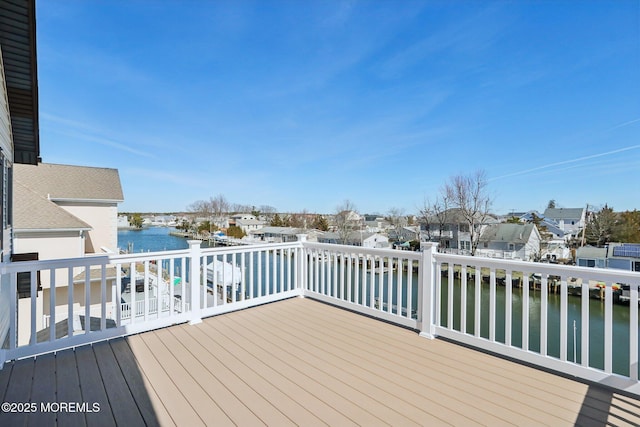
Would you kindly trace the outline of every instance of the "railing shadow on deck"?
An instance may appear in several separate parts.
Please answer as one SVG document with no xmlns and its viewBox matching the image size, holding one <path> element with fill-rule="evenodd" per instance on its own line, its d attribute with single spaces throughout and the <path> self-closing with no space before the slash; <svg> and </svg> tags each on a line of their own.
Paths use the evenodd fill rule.
<svg viewBox="0 0 640 427">
<path fill-rule="evenodd" d="M 24 405 L 13 411 L 1 411 L 0 416 L 0 425 L 161 425 L 150 395 L 155 392 L 147 388 L 143 374 L 140 370 L 127 338 L 117 338 L 88 345 L 6 363 L 0 374 L 0 400 L 6 404 Z"/>
</svg>

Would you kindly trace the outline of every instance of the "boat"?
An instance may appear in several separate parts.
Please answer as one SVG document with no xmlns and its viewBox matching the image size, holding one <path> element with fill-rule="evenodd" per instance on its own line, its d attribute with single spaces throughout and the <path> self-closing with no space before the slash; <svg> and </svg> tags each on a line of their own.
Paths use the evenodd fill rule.
<svg viewBox="0 0 640 427">
<path fill-rule="evenodd" d="M 222 287 L 233 287 L 237 289 L 238 285 L 242 282 L 242 272 L 241 268 L 228 262 L 214 260 L 213 262 L 207 265 L 207 282 L 210 284 L 215 284 Z"/>
</svg>

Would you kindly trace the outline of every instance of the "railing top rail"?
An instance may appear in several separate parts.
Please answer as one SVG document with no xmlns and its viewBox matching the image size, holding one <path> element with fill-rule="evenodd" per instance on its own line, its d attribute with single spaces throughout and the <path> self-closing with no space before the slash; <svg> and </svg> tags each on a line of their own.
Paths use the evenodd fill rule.
<svg viewBox="0 0 640 427">
<path fill-rule="evenodd" d="M 262 251 L 268 249 L 278 249 L 297 248 L 301 247 L 301 242 L 286 242 L 284 243 L 274 243 L 256 244 L 240 246 L 216 247 L 202 248 L 202 254 L 204 255 L 241 253 Z"/>
<path fill-rule="evenodd" d="M 49 260 L 38 260 L 28 261 L 10 262 L 2 263 L 1 268 L 1 274 L 9 273 L 24 272 L 33 270 L 54 269 L 67 268 L 82 267 L 102 265 L 107 265 L 111 263 L 109 255 L 102 255 L 98 256 L 91 256 L 79 258 L 65 258 Z"/>
<path fill-rule="evenodd" d="M 324 249 L 340 252 L 355 254 L 359 254 L 377 256 L 383 256 L 416 260 L 422 259 L 422 253 L 420 252 L 396 250 L 397 249 L 370 248 L 366 248 L 359 246 L 331 244 L 327 243 L 303 242 L 303 248 Z"/>
<path fill-rule="evenodd" d="M 135 261 L 154 260 L 160 258 L 174 258 L 186 256 L 190 253 L 188 249 L 180 249 L 182 250 L 161 251 L 149 252 L 145 252 L 125 254 L 114 254 L 109 256 L 110 260 L 117 263 L 131 261 Z"/>
<path fill-rule="evenodd" d="M 435 257 L 438 262 L 462 265 L 519 271 L 530 273 L 544 273 L 549 275 L 566 276 L 572 276 L 596 280 L 604 280 L 640 283 L 640 272 L 635 272 L 622 270 L 568 265 L 561 265 L 517 260 L 497 259 L 465 255 L 436 253 Z"/>
</svg>

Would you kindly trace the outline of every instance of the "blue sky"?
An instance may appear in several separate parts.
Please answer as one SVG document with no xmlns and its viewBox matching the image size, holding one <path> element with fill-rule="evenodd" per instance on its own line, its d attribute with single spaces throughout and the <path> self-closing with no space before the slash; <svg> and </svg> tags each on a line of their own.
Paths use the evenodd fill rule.
<svg viewBox="0 0 640 427">
<path fill-rule="evenodd" d="M 385 213 L 393 207 L 415 214 L 426 198 L 433 199 L 450 176 L 486 170 L 495 213 L 545 208 L 551 198 L 561 207 L 608 204 L 618 210 L 640 208 L 640 0 L 597 1 L 254 1 L 74 1 L 37 2 L 37 25 L 41 155 L 44 162 L 118 168 L 125 196 L 120 211 L 181 211 L 194 201 L 222 194 L 232 203 L 275 206 L 279 211 L 332 213 L 347 198 L 363 213 Z"/>
</svg>

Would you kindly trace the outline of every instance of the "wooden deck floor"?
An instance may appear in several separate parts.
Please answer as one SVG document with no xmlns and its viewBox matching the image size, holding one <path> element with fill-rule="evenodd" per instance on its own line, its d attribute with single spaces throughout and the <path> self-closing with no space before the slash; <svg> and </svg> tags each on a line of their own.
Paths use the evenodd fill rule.
<svg viewBox="0 0 640 427">
<path fill-rule="evenodd" d="M 422 339 L 414 332 L 307 299 L 298 298 L 207 319 L 197 326 L 182 325 L 6 364 L 0 375 L 0 401 L 11 403 L 34 402 L 38 407 L 34 413 L 0 413 L 0 425 L 127 425 L 268 425 L 272 426 L 423 425 L 555 425 L 640 425 L 640 400 L 622 396 L 597 386 L 580 383 L 443 341 Z M 40 403 L 85 402 L 91 410 L 98 403 L 100 412 L 70 412 L 54 405 L 49 412 L 41 410 Z"/>
</svg>

